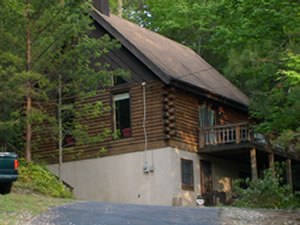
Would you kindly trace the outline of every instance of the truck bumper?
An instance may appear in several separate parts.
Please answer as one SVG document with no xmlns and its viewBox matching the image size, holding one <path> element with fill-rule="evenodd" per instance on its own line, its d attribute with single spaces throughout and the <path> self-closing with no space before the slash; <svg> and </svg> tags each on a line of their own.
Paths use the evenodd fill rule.
<svg viewBox="0 0 300 225">
<path fill-rule="evenodd" d="M 0 175 L 0 183 L 11 183 L 17 180 L 18 179 L 18 175 L 14 174 L 9 174 L 11 175 Z"/>
</svg>

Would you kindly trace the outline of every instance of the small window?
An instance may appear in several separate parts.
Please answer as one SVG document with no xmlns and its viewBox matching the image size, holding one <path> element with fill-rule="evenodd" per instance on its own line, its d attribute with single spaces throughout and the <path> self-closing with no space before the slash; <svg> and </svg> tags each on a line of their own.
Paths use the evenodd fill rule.
<svg viewBox="0 0 300 225">
<path fill-rule="evenodd" d="M 120 84 L 124 84 L 127 82 L 120 76 L 113 76 L 113 86 L 120 85 Z"/>
<path fill-rule="evenodd" d="M 194 183 L 193 166 L 193 160 L 181 159 L 181 167 L 182 185 L 182 189 L 187 190 L 194 190 Z"/>
<path fill-rule="evenodd" d="M 62 119 L 63 138 L 62 145 L 64 147 L 70 147 L 75 145 L 75 139 L 72 133 L 75 127 L 74 121 L 75 117 L 73 107 L 72 105 L 64 105 L 63 104 L 61 113 Z"/>
<path fill-rule="evenodd" d="M 130 96 L 128 92 L 124 93 L 118 94 L 113 95 L 114 110 L 114 134 L 118 137 L 116 138 L 123 137 L 130 137 L 131 135 L 131 126 L 130 105 Z"/>
</svg>

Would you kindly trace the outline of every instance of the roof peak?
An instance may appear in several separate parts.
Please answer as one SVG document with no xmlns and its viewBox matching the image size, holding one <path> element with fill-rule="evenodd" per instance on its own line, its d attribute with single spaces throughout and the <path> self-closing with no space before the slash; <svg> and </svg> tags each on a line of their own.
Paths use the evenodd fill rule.
<svg viewBox="0 0 300 225">
<path fill-rule="evenodd" d="M 109 1 L 110 0 L 93 0 L 93 5 L 98 11 L 107 16 L 110 16 Z"/>
<path fill-rule="evenodd" d="M 238 88 L 222 75 L 195 52 L 190 48 L 157 33 L 149 30 L 129 21 L 115 15 L 108 17 L 97 11 L 91 14 L 96 21 L 113 36 L 120 41 L 122 45 L 134 55 L 147 67 L 159 77 L 164 83 L 168 84 L 173 80 L 180 81 L 191 85 L 200 90 L 204 90 L 216 96 L 220 96 L 248 107 L 248 97 Z"/>
</svg>

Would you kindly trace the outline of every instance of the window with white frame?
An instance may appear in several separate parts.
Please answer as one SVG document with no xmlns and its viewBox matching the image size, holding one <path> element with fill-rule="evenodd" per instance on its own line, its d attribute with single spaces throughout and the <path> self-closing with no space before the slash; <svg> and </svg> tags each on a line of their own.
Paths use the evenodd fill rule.
<svg viewBox="0 0 300 225">
<path fill-rule="evenodd" d="M 125 92 L 125 93 L 114 94 L 113 97 L 113 107 L 114 127 L 114 132 L 117 137 L 130 137 L 131 135 L 131 125 L 130 104 L 130 97 L 129 92 Z"/>
</svg>

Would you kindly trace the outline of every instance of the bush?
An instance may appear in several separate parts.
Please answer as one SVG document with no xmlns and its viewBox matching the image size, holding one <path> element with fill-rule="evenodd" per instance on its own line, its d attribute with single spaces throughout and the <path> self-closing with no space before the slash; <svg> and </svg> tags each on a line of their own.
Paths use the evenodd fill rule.
<svg viewBox="0 0 300 225">
<path fill-rule="evenodd" d="M 50 172 L 45 166 L 31 162 L 27 162 L 26 163 L 24 159 L 20 159 L 20 165 L 18 170 L 19 174 L 19 178 L 14 185 L 16 187 L 29 189 L 35 192 L 37 192 L 48 196 L 60 198 L 73 198 L 72 193 L 62 184 L 58 180 L 53 173 Z"/>
<path fill-rule="evenodd" d="M 292 209 L 300 207 L 300 203 L 299 199 L 295 196 L 288 185 L 282 185 L 282 172 L 283 174 L 282 166 L 277 165 L 276 170 L 275 177 L 273 177 L 271 168 L 264 171 L 263 179 L 259 179 L 256 182 L 252 181 L 248 178 L 245 180 L 240 179 L 235 181 L 233 185 L 234 194 L 237 196 L 237 200 L 235 201 L 234 206 L 240 207 L 253 208 L 265 208 L 288 209 Z M 241 188 L 239 183 L 243 182 L 247 185 L 246 189 Z"/>
</svg>

